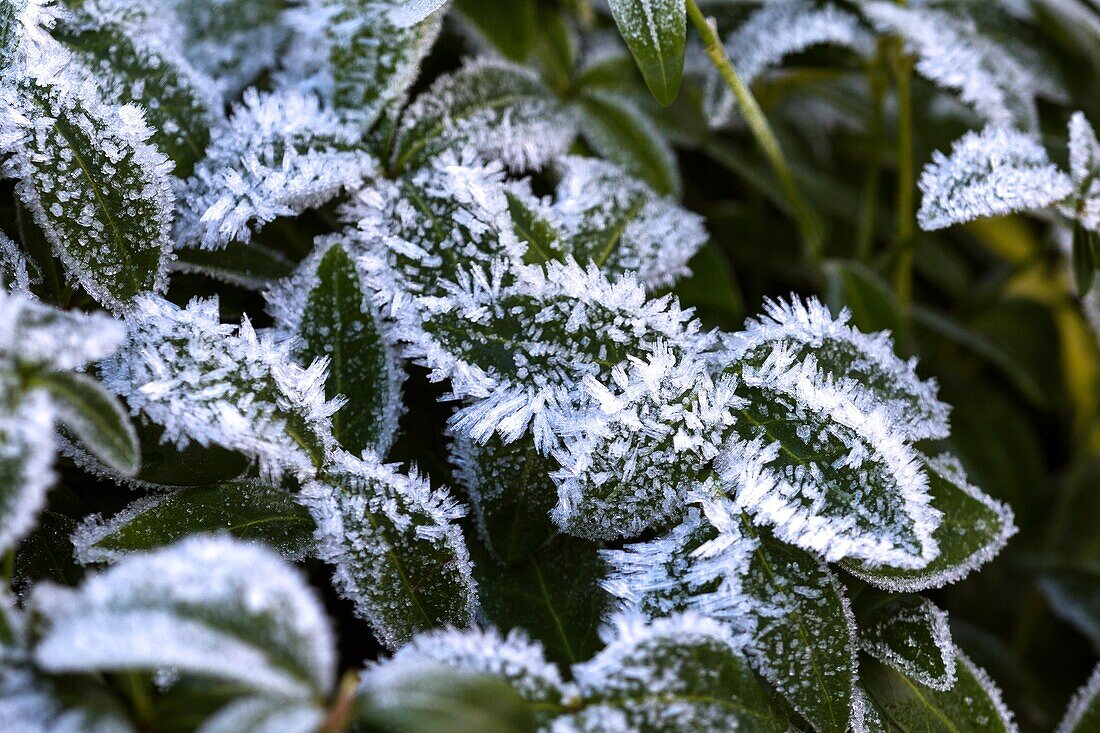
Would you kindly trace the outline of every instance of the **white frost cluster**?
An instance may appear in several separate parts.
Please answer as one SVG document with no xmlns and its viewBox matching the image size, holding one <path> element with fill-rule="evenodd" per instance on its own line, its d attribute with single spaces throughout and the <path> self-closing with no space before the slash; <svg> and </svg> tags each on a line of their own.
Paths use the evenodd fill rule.
<svg viewBox="0 0 1100 733">
<path fill-rule="evenodd" d="M 114 353 L 126 338 L 126 327 L 119 321 L 103 313 L 66 312 L 34 300 L 32 296 L 0 291 L 0 358 L 58 371 L 82 370 L 91 363 L 99 361 Z"/>
<path fill-rule="evenodd" d="M 315 96 L 295 91 L 262 94 L 250 89 L 226 125 L 212 131 L 212 144 L 183 189 L 176 228 L 179 245 L 218 249 L 234 241 L 250 242 L 253 230 L 281 216 L 291 216 L 321 205 L 345 191 L 357 189 L 376 169 L 376 161 L 361 147 L 361 130 L 340 120 L 330 111 L 323 109 Z"/>
<path fill-rule="evenodd" d="M 1076 112 L 1071 117 L 1068 127 L 1069 173 L 1074 185 L 1075 193 L 1073 203 L 1063 207 L 1064 213 L 1078 221 L 1084 228 L 1094 231 L 1100 231 L 1100 143 L 1092 126 L 1082 112 Z"/>
<path fill-rule="evenodd" d="M 164 428 L 164 438 L 182 448 L 192 442 L 237 450 L 257 460 L 262 474 L 274 481 L 286 470 L 300 476 L 311 475 L 332 445 L 330 417 L 341 404 L 325 400 L 326 361 L 318 360 L 304 370 L 291 359 L 292 341 L 277 342 L 270 333 L 257 333 L 246 318 L 239 327 L 220 323 L 217 299 L 194 300 L 184 309 L 155 296 L 142 296 L 128 319 L 129 341 L 118 354 L 103 363 L 103 383 L 116 394 L 126 399 L 134 415 L 140 414 Z"/>
<path fill-rule="evenodd" d="M 45 621 L 43 636 L 33 652 L 38 666 L 54 673 L 173 667 L 183 671 L 236 682 L 266 695 L 300 700 L 326 695 L 333 685 L 336 665 L 334 639 L 322 606 L 301 575 L 268 549 L 223 537 L 188 537 L 176 545 L 126 559 L 74 589 L 46 584 L 36 587 L 30 603 Z"/>
<path fill-rule="evenodd" d="M 924 5 L 905 7 L 882 0 L 863 4 L 862 11 L 879 31 L 899 35 L 905 42 L 907 50 L 917 56 L 915 71 L 941 87 L 958 91 L 961 100 L 976 111 L 986 122 L 996 126 L 1017 126 L 1030 131 L 1037 130 L 1038 120 L 1035 98 L 1040 95 L 1057 96 L 1059 90 L 1051 87 L 1049 76 L 1031 59 L 1021 56 L 1019 49 L 1010 49 L 979 30 L 973 19 L 963 14 Z"/>
<path fill-rule="evenodd" d="M 1075 192 L 1071 179 L 1051 163 L 1045 149 L 1034 137 L 1012 129 L 994 126 L 985 128 L 981 133 L 969 132 L 954 143 L 949 157 L 936 151 L 931 162 L 923 171 L 918 183 L 923 196 L 917 219 L 924 230 L 934 230 L 984 217 L 1046 208 L 1067 199 Z"/>
<path fill-rule="evenodd" d="M 750 86 L 766 71 L 782 62 L 785 57 L 819 45 L 828 44 L 848 48 L 866 58 L 874 53 L 874 39 L 854 15 L 831 4 L 817 7 L 807 0 L 791 0 L 786 2 L 770 2 L 757 10 L 724 41 L 728 55 L 744 82 Z M 732 122 L 734 111 L 733 94 L 712 68 L 708 72 L 706 111 L 711 126 L 723 126 Z"/>
<path fill-rule="evenodd" d="M 446 624 L 469 626 L 478 602 L 467 549 L 456 520 L 464 515 L 464 509 L 443 490 L 433 490 L 425 478 L 404 475 L 369 454 L 360 460 L 342 451 L 332 454 L 324 475 L 304 485 L 300 499 L 314 517 L 319 558 L 335 565 L 334 582 L 343 595 L 355 603 L 357 612 L 369 622 L 381 641 L 394 649 L 407 641 L 414 632 Z"/>
</svg>

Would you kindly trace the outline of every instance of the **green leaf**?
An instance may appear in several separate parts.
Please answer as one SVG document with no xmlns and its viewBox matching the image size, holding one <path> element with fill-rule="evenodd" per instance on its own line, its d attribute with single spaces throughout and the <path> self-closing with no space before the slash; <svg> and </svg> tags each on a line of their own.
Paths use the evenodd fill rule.
<svg viewBox="0 0 1100 733">
<path fill-rule="evenodd" d="M 884 331 L 899 332 L 902 321 L 901 309 L 891 288 L 880 276 L 861 263 L 853 261 L 835 260 L 826 263 L 825 270 L 827 278 L 827 302 L 834 313 L 845 307 L 851 311 L 853 324 L 865 332 Z"/>
<path fill-rule="evenodd" d="M 474 33 L 494 48 L 504 57 L 515 62 L 523 62 L 529 57 L 537 31 L 537 0 L 458 0 L 455 4 L 461 18 L 474 29 Z"/>
<path fill-rule="evenodd" d="M 495 434 L 483 445 L 462 436 L 455 436 L 452 443 L 452 463 L 456 466 L 455 481 L 466 491 L 475 512 L 479 531 L 489 550 L 497 560 L 509 566 L 525 560 L 557 534 L 557 529 L 549 515 L 558 500 L 557 488 L 549 474 L 561 467 L 554 459 L 540 455 L 530 437 L 506 444 Z"/>
<path fill-rule="evenodd" d="M 675 197 L 681 196 L 683 187 L 674 150 L 654 124 L 632 100 L 617 94 L 595 90 L 582 91 L 577 103 L 582 111 L 581 132 L 589 146 L 602 157 L 618 165 L 630 174 L 647 182 L 658 193 Z"/>
<path fill-rule="evenodd" d="M 489 557 L 475 557 L 474 573 L 480 590 L 481 611 L 487 621 L 503 632 L 516 628 L 524 629 L 533 638 L 543 643 L 548 659 L 565 664 L 572 664 L 587 659 L 601 647 L 597 632 L 604 614 L 610 607 L 610 597 L 599 585 L 606 572 L 605 563 L 599 558 L 597 544 L 566 536 L 560 536 L 524 562 L 510 567 L 500 566 Z"/>
<path fill-rule="evenodd" d="M 884 664 L 891 666 L 922 685 L 941 691 L 949 690 L 956 682 L 956 648 L 951 636 L 947 615 L 928 600 L 916 595 L 887 595 L 864 591 L 856 605 L 856 614 L 860 629 L 860 643 L 863 650 Z"/>
<path fill-rule="evenodd" d="M 160 427 L 139 419 L 135 427 L 142 450 L 142 465 L 134 479 L 144 483 L 165 487 L 202 486 L 230 480 L 240 476 L 249 468 L 249 459 L 243 454 L 214 445 L 204 446 L 193 442 L 181 449 L 169 442 L 163 442 L 164 430 Z"/>
<path fill-rule="evenodd" d="M 1090 235 L 1078 221 L 1073 227 L 1072 248 L 1072 259 L 1076 285 L 1078 294 L 1083 297 L 1090 290 L 1096 272 L 1097 264 L 1094 260 L 1094 255 L 1090 240 Z"/>
<path fill-rule="evenodd" d="M 1063 562 L 1052 568 L 1043 568 L 1037 580 L 1038 586 L 1054 614 L 1071 625 L 1091 642 L 1094 649 L 1100 649 L 1100 592 L 1100 569 L 1095 562 Z"/>
<path fill-rule="evenodd" d="M 396 355 L 396 346 L 383 329 L 379 314 L 360 284 L 362 276 L 342 245 L 336 244 L 321 250 L 302 264 L 297 275 L 280 294 L 268 295 L 277 322 L 303 340 L 298 356 L 304 364 L 327 357 L 329 366 L 325 387 L 326 399 L 334 399 L 341 395 L 348 400 L 333 416 L 333 432 L 345 450 L 357 455 L 368 449 L 384 456 L 394 438 L 401 409 L 401 384 L 405 375 Z"/>
<path fill-rule="evenodd" d="M 674 101 L 679 91 L 683 73 L 685 55 L 687 14 L 684 0 L 610 0 L 611 11 L 622 36 L 630 50 L 654 98 L 663 105 L 668 106 Z"/>
<path fill-rule="evenodd" d="M 1063 719 L 1057 729 L 1058 733 L 1086 733 L 1100 729 L 1100 683 L 1100 666 L 1098 666 L 1089 679 L 1081 688 L 1070 703 Z"/>
<path fill-rule="evenodd" d="M 279 252 L 253 241 L 249 242 L 234 241 L 219 250 L 184 248 L 177 250 L 173 270 L 180 272 L 201 274 L 213 279 L 250 290 L 264 290 L 280 279 L 290 276 L 294 268 L 294 263 Z"/>
<path fill-rule="evenodd" d="M 74 560 L 70 538 L 77 525 L 76 521 L 66 515 L 47 509 L 38 517 L 38 526 L 28 535 L 21 540 L 16 549 L 12 583 L 13 590 L 21 595 L 28 593 L 36 583 L 51 582 L 68 586 L 75 586 L 83 575 L 83 569 Z"/>
<path fill-rule="evenodd" d="M 1017 730 L 998 690 L 985 672 L 976 666 L 963 653 L 957 652 L 958 679 L 949 690 L 941 691 L 927 687 L 892 668 L 865 657 L 861 665 L 861 678 L 867 691 L 881 712 L 889 730 L 901 733 L 978 733 L 1011 733 Z"/>
<path fill-rule="evenodd" d="M 226 532 L 240 539 L 269 545 L 284 557 L 293 560 L 301 559 L 312 550 L 315 525 L 308 511 L 297 502 L 294 495 L 285 490 L 249 481 L 236 481 L 207 486 L 191 487 L 151 495 L 138 500 L 108 519 L 94 515 L 85 520 L 72 537 L 76 558 L 83 564 L 104 562 L 113 563 L 132 553 L 156 549 L 193 534 Z"/>
<path fill-rule="evenodd" d="M 508 203 L 508 208 L 517 237 L 528 244 L 523 260 L 530 264 L 540 264 L 553 260 L 562 260 L 567 250 L 560 234 L 546 216 L 538 200 L 528 196 L 524 196 L 514 191 L 506 191 L 505 196 Z"/>
<path fill-rule="evenodd" d="M 450 733 L 535 733 L 535 721 L 529 707 L 508 684 L 488 676 L 467 674 L 430 666 L 418 672 L 409 671 L 399 674 L 375 675 L 370 686 L 364 691 L 357 705 L 358 718 L 362 722 L 373 724 L 402 733 L 437 733 L 444 730 Z"/>
<path fill-rule="evenodd" d="M 418 632 L 442 626 L 468 627 L 473 623 L 477 597 L 465 541 L 455 522 L 464 512 L 443 490 L 432 490 L 425 478 L 403 475 L 366 453 L 361 461 L 343 452 L 331 458 L 320 478 L 307 484 L 299 495 L 317 523 L 318 557 L 335 566 L 334 581 L 343 595 L 354 602 L 357 613 L 368 621 L 380 641 L 393 649 L 402 645 Z"/>
<path fill-rule="evenodd" d="M 30 385 L 45 389 L 53 399 L 58 419 L 96 458 L 124 476 L 134 476 L 141 467 L 141 455 L 137 435 L 126 411 L 118 399 L 108 392 L 95 380 L 83 374 L 67 372 L 40 372 L 31 379 Z"/>
<path fill-rule="evenodd" d="M 743 521 L 744 530 L 758 542 L 750 562 L 748 573 L 742 580 L 743 592 L 753 600 L 757 626 L 749 650 L 757 670 L 769 681 L 794 709 L 823 733 L 846 733 L 853 710 L 853 687 L 857 676 L 853 617 L 836 579 L 822 563 L 804 551 L 775 539 L 769 532 L 755 529 L 748 521 Z"/>
<path fill-rule="evenodd" d="M 37 586 L 29 603 L 41 620 L 41 635 L 33 653 L 38 667 L 55 674 L 176 668 L 183 673 L 240 683 L 262 695 L 304 701 L 325 697 L 332 687 L 336 661 L 333 637 L 321 604 L 303 576 L 269 550 L 225 537 L 192 537 L 170 547 L 125 558 L 116 565 L 87 579 L 77 590 L 47 585 Z"/>
<path fill-rule="evenodd" d="M 216 120 L 214 112 L 221 101 L 213 93 L 213 82 L 198 76 L 182 58 L 176 58 L 153 42 L 143 41 L 139 31 L 132 33 L 122 26 L 96 18 L 94 13 L 81 12 L 62 19 L 55 27 L 54 35 L 71 50 L 80 61 L 96 72 L 96 79 L 107 100 L 116 104 L 135 104 L 145 110 L 145 119 L 153 131 L 149 141 L 175 163 L 173 173 L 182 179 L 190 175 L 195 163 L 203 156 L 210 139 L 210 129 Z"/>
<path fill-rule="evenodd" d="M 611 720 L 622 730 L 657 731 L 752 731 L 762 733 L 780 733 L 789 730 L 789 723 L 762 688 L 727 628 L 711 620 L 694 616 L 675 616 L 643 625 L 636 620 L 616 619 L 618 637 L 590 661 L 573 667 L 573 673 L 581 698 L 579 711 L 556 719 L 552 729 L 590 733 L 608 731 Z"/>
<path fill-rule="evenodd" d="M 732 269 L 719 246 L 712 240 L 698 251 L 688 264 L 692 274 L 680 280 L 672 291 L 684 308 L 693 308 L 700 320 L 706 327 L 736 330 L 743 324 L 745 312 L 744 299 Z"/>
<path fill-rule="evenodd" d="M 60 259 L 91 296 L 111 309 L 120 310 L 142 292 L 162 290 L 166 284 L 173 197 L 169 161 L 148 142 L 151 134 L 138 108 L 110 106 L 90 93 L 77 71 L 68 71 L 53 79 L 18 79 L 7 88 L 9 115 L 19 115 L 3 123 L 8 130 L 2 152 L 11 156 L 5 165 L 12 176 L 19 179 L 16 191 Z"/>
<path fill-rule="evenodd" d="M 545 84 L 531 70 L 502 61 L 480 60 L 468 64 L 457 72 L 439 79 L 407 108 L 398 128 L 391 157 L 391 168 L 396 171 L 420 168 L 446 150 L 469 150 L 488 160 L 499 160 L 515 171 L 536 169 L 564 152 L 573 139 L 576 129 L 572 115 Z"/>
<path fill-rule="evenodd" d="M 873 567 L 853 560 L 845 560 L 841 563 L 849 572 L 877 587 L 896 592 L 924 590 L 958 581 L 997 555 L 1016 530 L 1012 511 L 1008 506 L 991 498 L 969 483 L 961 466 L 953 457 L 945 454 L 925 461 L 932 506 L 943 513 L 944 519 L 932 535 L 939 547 L 939 555 L 924 568 L 907 570 L 885 566 Z"/>
<path fill-rule="evenodd" d="M 279 731 L 283 733 L 314 733 L 320 729 L 325 720 L 325 710 L 312 701 L 298 701 L 258 696 L 246 696 L 242 695 L 202 721 L 201 733 L 239 733 L 243 731 Z M 158 723 L 157 731 L 163 730 Z"/>
</svg>

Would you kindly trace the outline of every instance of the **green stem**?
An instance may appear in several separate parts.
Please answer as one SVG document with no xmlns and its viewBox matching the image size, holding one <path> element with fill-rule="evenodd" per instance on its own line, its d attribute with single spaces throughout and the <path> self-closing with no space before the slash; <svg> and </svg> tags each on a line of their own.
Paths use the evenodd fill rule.
<svg viewBox="0 0 1100 733">
<path fill-rule="evenodd" d="M 881 155 L 883 140 L 884 116 L 884 101 L 888 83 L 886 67 L 886 44 L 880 41 L 874 58 L 869 67 L 868 74 L 871 102 L 871 116 L 868 133 L 868 140 L 870 155 L 863 189 L 855 252 L 856 258 L 865 263 L 869 260 L 873 249 L 875 234 L 876 214 L 878 206 L 878 192 L 881 176 Z"/>
<path fill-rule="evenodd" d="M 706 54 L 733 93 L 742 115 L 749 127 L 758 145 L 777 175 L 789 201 L 804 245 L 807 259 L 815 263 L 821 259 L 823 243 L 823 227 L 820 220 L 802 196 L 778 141 L 759 104 L 732 64 L 717 32 L 713 19 L 706 18 L 698 6 L 696 0 L 687 0 L 687 13 L 704 43 Z"/>
<path fill-rule="evenodd" d="M 895 287 L 903 313 L 908 314 L 912 301 L 913 242 L 915 213 L 915 172 L 913 152 L 912 58 L 907 55 L 899 42 L 896 47 L 894 62 L 898 101 L 898 165 L 896 266 Z"/>
</svg>

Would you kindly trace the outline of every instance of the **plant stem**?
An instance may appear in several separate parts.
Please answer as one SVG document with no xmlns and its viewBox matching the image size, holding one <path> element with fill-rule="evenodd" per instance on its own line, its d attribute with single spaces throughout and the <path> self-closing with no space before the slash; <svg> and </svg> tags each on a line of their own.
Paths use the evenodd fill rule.
<svg viewBox="0 0 1100 733">
<path fill-rule="evenodd" d="M 331 705 L 318 733 L 342 733 L 347 730 L 354 721 L 355 715 L 356 695 L 358 687 L 358 675 L 352 671 L 348 671 L 343 675 Z"/>
<path fill-rule="evenodd" d="M 870 152 L 862 196 L 855 251 L 855 255 L 858 260 L 865 263 L 870 259 L 874 245 L 876 214 L 878 206 L 878 192 L 881 176 L 881 153 L 883 141 L 884 115 L 884 103 L 888 82 L 888 73 L 886 69 L 886 43 L 880 40 L 877 47 L 876 55 L 869 65 L 868 74 L 871 102 L 871 116 L 868 133 Z"/>
<path fill-rule="evenodd" d="M 742 115 L 746 121 L 758 145 L 771 165 L 786 193 L 803 242 L 807 259 L 812 262 L 818 262 L 822 256 L 823 228 L 821 221 L 802 196 L 778 141 L 759 104 L 732 64 L 718 34 L 713 20 L 706 18 L 698 6 L 696 0 L 686 0 L 688 15 L 705 45 L 705 52 L 733 93 Z"/>
<path fill-rule="evenodd" d="M 894 64 L 898 102 L 898 165 L 896 267 L 895 288 L 903 313 L 908 314 L 912 299 L 913 241 L 915 214 L 915 171 L 913 155 L 912 60 L 905 52 L 899 40 L 895 45 Z M 905 0 L 900 0 L 899 4 L 906 5 Z"/>
</svg>

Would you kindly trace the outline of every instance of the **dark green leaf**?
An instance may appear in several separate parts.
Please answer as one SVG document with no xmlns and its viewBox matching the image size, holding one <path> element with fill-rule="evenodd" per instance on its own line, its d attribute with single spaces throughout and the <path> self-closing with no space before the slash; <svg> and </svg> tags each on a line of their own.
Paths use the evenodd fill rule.
<svg viewBox="0 0 1100 733">
<path fill-rule="evenodd" d="M 192 487 L 152 495 L 136 501 L 108 520 L 95 515 L 84 522 L 72 539 L 78 560 L 83 563 L 114 562 L 130 553 L 152 550 L 192 534 L 227 532 L 238 538 L 268 544 L 288 559 L 301 559 L 312 549 L 315 524 L 307 510 L 286 490 L 246 481 L 237 481 L 208 486 Z"/>
<path fill-rule="evenodd" d="M 479 586 L 482 612 L 487 621 L 502 631 L 519 627 L 544 644 L 549 660 L 571 665 L 589 658 L 600 646 L 597 632 L 603 616 L 610 606 L 610 597 L 599 585 L 607 570 L 597 552 L 599 547 L 593 543 L 562 535 L 523 563 L 509 567 L 499 566 L 483 552 L 475 555 L 475 577 Z"/>
<path fill-rule="evenodd" d="M 119 400 L 103 388 L 97 381 L 83 374 L 67 372 L 43 372 L 35 375 L 30 383 L 49 392 L 58 411 L 58 419 L 95 457 L 124 476 L 135 476 L 141 465 L 140 445 L 130 418 Z"/>
<path fill-rule="evenodd" d="M 524 62 L 531 52 L 537 30 L 537 0 L 459 0 L 454 4 L 462 18 L 474 28 L 476 33 L 509 60 L 517 62 Z"/>
<path fill-rule="evenodd" d="M 897 333 L 902 323 L 901 309 L 893 292 L 883 279 L 861 263 L 853 261 L 834 260 L 826 263 L 828 304 L 834 312 L 839 312 L 840 308 L 846 307 L 851 311 L 853 323 L 864 332 L 887 330 Z"/>
<path fill-rule="evenodd" d="M 742 294 L 731 267 L 717 244 L 712 241 L 700 249 L 688 264 L 692 274 L 678 282 L 673 291 L 684 308 L 692 308 L 705 326 L 736 330 L 744 323 L 745 308 Z"/>
<path fill-rule="evenodd" d="M 539 264 L 554 260 L 561 260 L 565 252 L 565 247 L 560 234 L 538 208 L 537 202 L 509 191 L 505 193 L 508 203 L 508 207 L 517 236 L 522 240 L 527 242 L 528 247 L 523 259 L 529 264 Z"/>
<path fill-rule="evenodd" d="M 141 467 L 135 478 L 140 481 L 160 486 L 203 486 L 233 479 L 241 475 L 249 466 L 249 459 L 244 455 L 215 445 L 203 446 L 197 443 L 190 443 L 186 448 L 180 449 L 173 444 L 162 441 L 163 428 L 144 421 L 138 421 L 136 428 L 142 450 Z"/>
<path fill-rule="evenodd" d="M 948 691 L 939 691 L 925 686 L 896 670 L 864 656 L 861 666 L 861 678 L 868 692 L 883 715 L 888 731 L 902 733 L 1010 733 L 1016 730 L 1009 713 L 1001 700 L 1000 692 L 984 672 L 959 651 L 957 655 L 958 679 Z"/>
<path fill-rule="evenodd" d="M 655 99 L 666 107 L 674 101 L 679 91 L 684 68 L 686 37 L 686 8 L 684 0 L 609 0 L 612 14 Z"/>
<path fill-rule="evenodd" d="M 956 650 L 948 624 L 947 615 L 928 600 L 916 595 L 891 595 L 874 593 L 867 589 L 860 597 L 855 609 L 860 629 L 859 639 L 863 650 L 884 664 L 891 666 L 923 685 L 941 691 L 949 690 L 956 681 Z"/>
<path fill-rule="evenodd" d="M 357 707 L 361 722 L 378 725 L 403 733 L 535 733 L 535 721 L 528 706 L 511 687 L 499 680 L 485 676 L 464 674 L 439 668 L 429 668 L 418 674 L 391 675 L 367 690 Z"/>
<path fill-rule="evenodd" d="M 216 280 L 251 290 L 264 290 L 276 281 L 291 275 L 295 264 L 280 253 L 254 241 L 248 243 L 234 240 L 219 250 L 184 248 L 177 250 L 173 269 L 180 272 L 201 274 Z"/>
<path fill-rule="evenodd" d="M 14 566 L 13 590 L 21 594 L 27 593 L 34 584 L 45 581 L 71 586 L 76 585 L 84 574 L 83 568 L 76 564 L 70 539 L 77 526 L 76 521 L 65 515 L 46 509 L 38 518 L 38 527 L 17 545 Z"/>
<path fill-rule="evenodd" d="M 1084 296 L 1090 290 L 1095 275 L 1097 263 L 1095 262 L 1089 234 L 1080 223 L 1075 223 L 1073 230 L 1072 247 L 1072 258 L 1076 287 L 1079 295 Z"/>
</svg>

